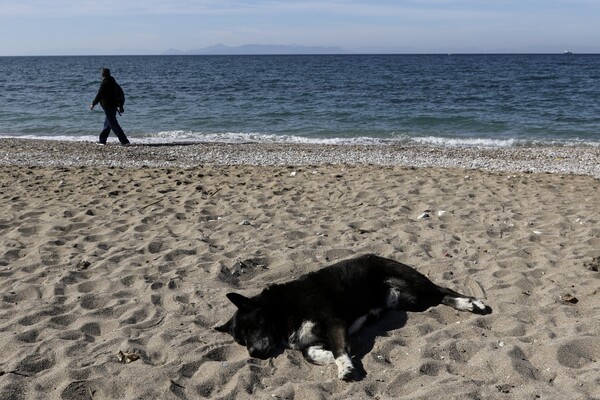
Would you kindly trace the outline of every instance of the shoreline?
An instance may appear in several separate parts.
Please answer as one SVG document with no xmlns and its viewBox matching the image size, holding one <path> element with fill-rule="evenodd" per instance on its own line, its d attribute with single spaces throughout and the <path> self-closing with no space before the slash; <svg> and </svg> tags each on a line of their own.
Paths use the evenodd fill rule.
<svg viewBox="0 0 600 400">
<path fill-rule="evenodd" d="M 264 166 L 357 165 L 456 168 L 468 170 L 503 172 L 550 173 L 586 175 L 600 179 L 600 147 L 512 147 L 508 148 L 416 146 L 400 145 L 347 145 L 252 143 L 231 143 L 208 142 L 149 144 L 134 144 L 124 148 L 114 142 L 102 147 L 93 142 L 74 142 L 32 139 L 0 138 L 0 164 L 58 167 L 104 166 L 129 168 L 150 167 L 154 168 L 171 167 L 189 168 L 206 165 L 221 166 L 235 165 Z"/>
</svg>

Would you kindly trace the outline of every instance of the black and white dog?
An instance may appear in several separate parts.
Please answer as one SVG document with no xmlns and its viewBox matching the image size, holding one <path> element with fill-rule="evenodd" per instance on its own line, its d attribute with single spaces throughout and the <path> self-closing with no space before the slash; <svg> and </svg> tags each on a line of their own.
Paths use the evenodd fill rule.
<svg viewBox="0 0 600 400">
<path fill-rule="evenodd" d="M 302 351 L 307 361 L 320 365 L 336 362 L 339 379 L 349 380 L 354 378 L 355 368 L 349 355 L 349 336 L 358 330 L 369 318 L 378 317 L 386 309 L 417 312 L 442 304 L 461 310 L 484 315 L 493 311 L 480 300 L 460 294 L 448 288 L 437 286 L 426 277 L 407 265 L 374 255 L 367 255 L 347 260 L 305 275 L 294 281 L 269 286 L 256 296 L 249 298 L 236 293 L 230 293 L 226 296 L 239 309 L 229 321 L 215 329 L 231 334 L 237 343 L 247 347 L 250 356 L 263 359 L 269 358 L 279 345 Z"/>
</svg>

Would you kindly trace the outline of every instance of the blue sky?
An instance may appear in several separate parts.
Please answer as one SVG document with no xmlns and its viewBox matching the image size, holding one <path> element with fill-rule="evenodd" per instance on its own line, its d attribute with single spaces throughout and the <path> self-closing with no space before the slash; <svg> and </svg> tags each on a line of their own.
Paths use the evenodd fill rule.
<svg viewBox="0 0 600 400">
<path fill-rule="evenodd" d="M 230 46 L 261 44 L 318 46 L 335 46 L 351 52 L 554 52 L 567 49 L 577 52 L 600 52 L 600 0 L 370 0 L 366 1 L 340 0 L 323 1 L 309 0 L 219 0 L 0 0 L 0 55 L 73 54 L 160 54 L 170 48 L 187 51 L 221 43 Z"/>
</svg>

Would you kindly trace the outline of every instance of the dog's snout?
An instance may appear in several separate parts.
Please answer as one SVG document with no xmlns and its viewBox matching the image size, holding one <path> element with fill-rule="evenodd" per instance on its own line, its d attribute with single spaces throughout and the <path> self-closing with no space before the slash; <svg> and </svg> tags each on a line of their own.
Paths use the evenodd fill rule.
<svg viewBox="0 0 600 400">
<path fill-rule="evenodd" d="M 251 357 L 262 359 L 266 359 L 269 358 L 272 348 L 270 341 L 265 339 L 258 341 L 254 342 L 252 345 L 248 346 L 248 351 Z"/>
<path fill-rule="evenodd" d="M 264 349 L 255 347 L 250 347 L 248 350 L 251 357 L 261 359 L 265 359 L 269 358 L 269 353 L 268 349 Z"/>
<path fill-rule="evenodd" d="M 262 359 L 265 358 L 264 352 L 260 349 L 258 349 L 255 347 L 251 347 L 248 350 L 249 355 L 250 353 L 250 357 L 258 358 Z"/>
</svg>

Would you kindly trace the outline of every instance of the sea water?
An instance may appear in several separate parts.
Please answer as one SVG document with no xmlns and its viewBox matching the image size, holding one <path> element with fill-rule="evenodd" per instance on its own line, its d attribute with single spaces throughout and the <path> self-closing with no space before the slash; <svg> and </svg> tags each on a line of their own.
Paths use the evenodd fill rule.
<svg viewBox="0 0 600 400">
<path fill-rule="evenodd" d="M 600 145 L 600 55 L 446 55 L 346 55 L 230 56 L 0 57 L 0 137 L 23 137 L 94 141 L 102 127 L 104 116 L 99 106 L 93 111 L 88 110 L 101 80 L 100 69 L 108 66 L 126 93 L 125 113 L 118 119 L 133 142 L 176 142 L 195 141 L 338 143 L 421 143 L 464 146 L 575 145 Z"/>
</svg>

